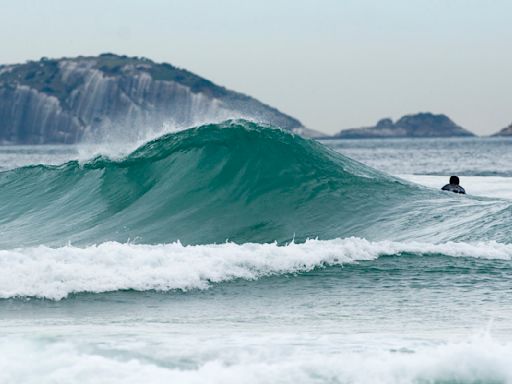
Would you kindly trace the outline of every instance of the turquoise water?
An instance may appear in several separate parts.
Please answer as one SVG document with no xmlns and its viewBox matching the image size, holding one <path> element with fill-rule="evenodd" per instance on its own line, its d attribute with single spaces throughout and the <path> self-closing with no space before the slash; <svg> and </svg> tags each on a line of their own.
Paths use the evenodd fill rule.
<svg viewBox="0 0 512 384">
<path fill-rule="evenodd" d="M 159 138 L 122 157 L 103 156 L 77 161 L 74 148 L 10 148 L 13 166 L 0 173 L 1 220 L 0 259 L 0 383 L 156 383 L 167 382 L 194 383 L 512 383 L 512 296 L 511 200 L 487 194 L 462 196 L 445 193 L 392 176 L 413 173 L 392 164 L 399 154 L 381 155 L 379 171 L 336 152 L 357 152 L 359 161 L 376 149 L 375 144 L 322 144 L 249 122 L 233 121 L 174 133 Z M 479 148 L 475 141 L 456 141 L 450 152 Z M 426 156 L 434 144 L 426 142 L 411 156 Z M 29 165 L 31 156 L 46 163 Z M 474 167 L 482 169 L 487 165 L 475 161 Z M 486 177 L 482 172 L 467 176 Z"/>
</svg>

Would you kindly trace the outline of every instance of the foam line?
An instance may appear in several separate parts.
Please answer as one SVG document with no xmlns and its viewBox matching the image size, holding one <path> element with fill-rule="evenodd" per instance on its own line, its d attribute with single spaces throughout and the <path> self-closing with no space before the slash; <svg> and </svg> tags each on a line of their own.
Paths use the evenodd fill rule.
<svg viewBox="0 0 512 384">
<path fill-rule="evenodd" d="M 426 383 L 506 383 L 512 382 L 512 344 L 501 343 L 489 338 L 480 338 L 468 342 L 439 344 L 421 347 L 414 350 L 395 351 L 383 350 L 378 351 L 340 352 L 326 354 L 297 352 L 293 349 L 287 349 L 284 355 L 261 350 L 256 353 L 246 353 L 229 362 L 217 354 L 195 366 L 181 367 L 161 365 L 155 361 L 132 358 L 116 358 L 115 354 L 98 354 L 67 342 L 45 343 L 23 340 L 9 339 L 0 341 L 0 381 L 7 383 L 21 382 L 26 383 L 127 383 L 161 383 L 165 382 L 190 383 L 250 383 L 254 384 L 276 382 L 283 383 L 316 383 L 325 382 L 367 384 Z"/>
<path fill-rule="evenodd" d="M 365 260 L 374 260 L 380 256 L 410 253 L 419 255 L 440 254 L 448 256 L 512 260 L 512 245 L 493 242 L 432 244 L 415 242 L 406 243 L 385 241 L 373 242 L 358 238 L 347 238 L 324 241 L 309 240 L 304 243 L 287 245 L 247 243 L 240 245 L 229 243 L 208 245 L 184 246 L 179 243 L 156 245 L 141 245 L 110 242 L 84 248 L 69 246 L 54 248 L 43 246 L 0 251 L 0 298 L 23 297 L 37 297 L 59 300 L 73 293 L 84 292 L 96 293 L 130 289 L 142 291 L 151 290 L 163 291 L 176 290 L 207 289 L 211 284 L 240 279 L 256 279 L 266 276 L 309 271 L 322 266 L 340 265 Z"/>
</svg>

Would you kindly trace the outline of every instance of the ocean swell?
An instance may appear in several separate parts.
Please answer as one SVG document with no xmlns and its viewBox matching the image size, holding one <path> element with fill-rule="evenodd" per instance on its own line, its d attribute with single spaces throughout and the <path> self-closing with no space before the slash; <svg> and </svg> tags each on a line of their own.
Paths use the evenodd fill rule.
<svg viewBox="0 0 512 384">
<path fill-rule="evenodd" d="M 185 244 L 206 244 L 230 241 L 238 243 L 303 241 L 309 238 L 331 239 L 352 236 L 364 237 L 370 240 L 475 241 L 493 240 L 507 242 L 511 237 L 512 210 L 510 201 L 497 201 L 466 197 L 432 191 L 384 174 L 345 157 L 312 140 L 307 140 L 287 132 L 244 121 L 227 121 L 169 134 L 144 145 L 123 159 L 115 160 L 100 156 L 86 163 L 74 161 L 58 166 L 34 165 L 0 173 L 0 230 L 3 235 L 0 241 L 0 249 L 42 245 L 61 247 L 68 243 L 84 246 L 110 241 L 152 244 L 170 243 L 179 240 Z"/>
</svg>

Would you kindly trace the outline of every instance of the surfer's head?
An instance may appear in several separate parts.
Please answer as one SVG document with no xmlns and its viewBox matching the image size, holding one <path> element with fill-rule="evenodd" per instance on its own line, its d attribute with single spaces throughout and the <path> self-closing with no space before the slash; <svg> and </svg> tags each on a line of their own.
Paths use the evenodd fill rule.
<svg viewBox="0 0 512 384">
<path fill-rule="evenodd" d="M 449 182 L 450 184 L 459 185 L 460 181 L 458 176 L 451 176 L 449 180 Z"/>
</svg>

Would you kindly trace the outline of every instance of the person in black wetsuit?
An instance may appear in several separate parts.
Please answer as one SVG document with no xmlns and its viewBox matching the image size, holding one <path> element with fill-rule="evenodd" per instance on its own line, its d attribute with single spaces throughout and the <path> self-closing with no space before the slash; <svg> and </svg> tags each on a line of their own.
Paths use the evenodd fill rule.
<svg viewBox="0 0 512 384">
<path fill-rule="evenodd" d="M 442 187 L 442 190 L 446 191 L 450 191 L 455 193 L 464 194 L 466 193 L 464 188 L 459 185 L 460 182 L 458 177 L 456 176 L 451 176 L 448 184 Z"/>
</svg>

